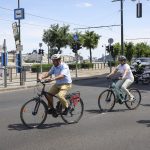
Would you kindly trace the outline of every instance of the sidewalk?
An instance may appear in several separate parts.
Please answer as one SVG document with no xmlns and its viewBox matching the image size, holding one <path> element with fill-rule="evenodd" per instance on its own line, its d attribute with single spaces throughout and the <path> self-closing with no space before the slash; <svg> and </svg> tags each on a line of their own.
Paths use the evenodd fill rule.
<svg viewBox="0 0 150 150">
<path fill-rule="evenodd" d="M 26 80 L 25 85 L 20 86 L 20 84 L 19 75 L 13 77 L 14 82 L 7 81 L 8 83 L 7 87 L 5 89 L 4 85 L 1 84 L 0 87 L 0 93 L 4 91 L 8 91 L 12 90 L 21 89 L 30 88 L 36 86 L 37 82 L 36 83 L 37 75 L 36 73 L 27 72 L 26 76 Z M 72 79 L 73 81 L 87 79 L 93 78 L 97 78 L 102 75 L 106 74 L 110 72 L 110 70 L 107 66 L 106 68 L 100 69 L 90 69 L 78 70 L 77 73 L 77 78 L 76 75 L 76 71 L 74 70 L 69 72 L 71 72 Z"/>
</svg>

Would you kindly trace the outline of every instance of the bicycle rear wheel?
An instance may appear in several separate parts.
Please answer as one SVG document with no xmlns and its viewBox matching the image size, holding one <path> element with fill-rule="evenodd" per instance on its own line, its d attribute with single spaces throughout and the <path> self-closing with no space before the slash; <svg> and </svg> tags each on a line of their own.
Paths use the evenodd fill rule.
<svg viewBox="0 0 150 150">
<path fill-rule="evenodd" d="M 80 98 L 76 98 L 78 99 L 72 99 L 74 100 L 70 99 L 68 100 L 69 108 L 67 115 L 63 115 L 63 109 L 60 110 L 62 110 L 60 114 L 62 119 L 68 124 L 78 123 L 78 122 L 81 118 L 83 114 L 84 109 L 84 105 L 82 99 Z"/>
<path fill-rule="evenodd" d="M 100 109 L 101 112 L 107 112 L 112 110 L 115 104 L 115 96 L 114 92 L 110 89 L 108 89 L 104 91 L 99 95 L 98 101 L 98 105 Z"/>
<path fill-rule="evenodd" d="M 28 128 L 36 128 L 41 126 L 45 121 L 47 117 L 47 107 L 46 103 L 42 100 L 38 99 L 40 98 L 35 98 L 33 99 L 32 99 L 25 103 L 22 107 L 20 111 L 20 117 L 23 124 Z"/>
<path fill-rule="evenodd" d="M 139 90 L 137 89 L 130 89 L 129 91 L 134 97 L 133 101 L 129 101 L 129 96 L 126 96 L 125 105 L 126 105 L 128 109 L 132 110 L 137 108 L 140 104 L 141 100 L 141 95 Z"/>
</svg>

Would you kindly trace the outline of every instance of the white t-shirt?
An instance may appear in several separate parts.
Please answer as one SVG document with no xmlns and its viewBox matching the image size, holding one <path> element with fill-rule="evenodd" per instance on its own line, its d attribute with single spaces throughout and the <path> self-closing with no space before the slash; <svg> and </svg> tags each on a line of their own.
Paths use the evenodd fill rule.
<svg viewBox="0 0 150 150">
<path fill-rule="evenodd" d="M 124 65 L 119 64 L 116 69 L 118 70 L 118 72 L 122 74 L 122 77 L 124 75 L 126 68 L 128 71 L 127 73 L 124 77 L 124 78 L 132 80 L 134 80 L 134 77 L 130 67 L 128 64 L 124 64 Z"/>
</svg>

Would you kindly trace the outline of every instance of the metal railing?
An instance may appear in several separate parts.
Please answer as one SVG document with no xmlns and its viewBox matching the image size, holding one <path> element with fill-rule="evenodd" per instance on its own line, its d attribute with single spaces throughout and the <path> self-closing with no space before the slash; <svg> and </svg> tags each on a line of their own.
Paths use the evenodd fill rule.
<svg viewBox="0 0 150 150">
<path fill-rule="evenodd" d="M 20 84 L 20 73 L 17 73 L 16 67 L 0 67 L 0 89 L 1 87 L 14 86 L 19 86 Z M 40 73 L 39 71 L 33 72 L 31 70 L 31 66 L 23 66 L 22 69 L 22 76 L 23 84 L 21 85 L 25 85 L 26 83 L 33 82 L 33 81 L 36 82 L 38 78 Z M 107 68 L 107 64 L 103 63 L 93 63 L 93 67 L 91 68 L 81 68 L 77 70 L 82 70 L 86 69 L 87 70 L 91 69 L 94 70 L 98 70 L 98 69 L 100 70 L 105 68 L 106 66 Z M 71 70 L 72 74 L 74 70 Z M 6 68 L 6 72 L 5 70 Z"/>
</svg>

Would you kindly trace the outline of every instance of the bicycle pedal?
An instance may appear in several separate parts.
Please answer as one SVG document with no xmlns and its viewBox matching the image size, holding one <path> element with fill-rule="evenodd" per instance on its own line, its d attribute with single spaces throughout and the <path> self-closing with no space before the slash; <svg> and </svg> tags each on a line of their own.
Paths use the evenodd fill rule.
<svg viewBox="0 0 150 150">
<path fill-rule="evenodd" d="M 58 115 L 57 113 L 53 113 L 52 115 L 55 119 L 56 117 L 57 119 Z"/>
</svg>

